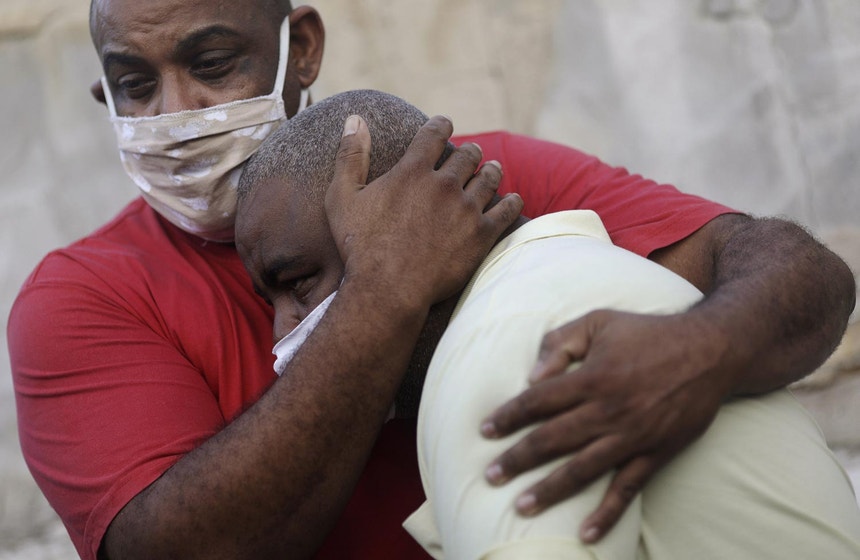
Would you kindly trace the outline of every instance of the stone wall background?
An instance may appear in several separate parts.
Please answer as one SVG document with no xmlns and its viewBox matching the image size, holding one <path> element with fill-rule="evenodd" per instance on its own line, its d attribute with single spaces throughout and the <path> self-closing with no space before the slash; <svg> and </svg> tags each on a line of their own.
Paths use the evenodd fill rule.
<svg viewBox="0 0 860 560">
<path fill-rule="evenodd" d="M 860 157 L 860 4 L 854 0 L 399 0 L 318 0 L 309 2 L 321 12 L 328 31 L 323 72 L 312 93 L 318 99 L 345 89 L 371 87 L 397 93 L 428 112 L 449 114 L 460 132 L 505 128 L 573 145 L 643 174 L 756 214 L 786 216 L 803 223 L 860 271 Z M 2 0 L 0 7 L 0 235 L 0 314 L 5 318 L 21 283 L 45 253 L 90 232 L 136 195 L 120 168 L 104 108 L 91 101 L 87 87 L 101 75 L 87 30 L 87 0 Z M 0 560 L 71 558 L 75 555 L 60 525 L 32 482 L 18 449 L 6 344 L 0 346 Z M 835 357 L 799 391 L 848 467 L 860 473 L 858 422 L 860 406 L 860 328 L 854 323 Z"/>
</svg>

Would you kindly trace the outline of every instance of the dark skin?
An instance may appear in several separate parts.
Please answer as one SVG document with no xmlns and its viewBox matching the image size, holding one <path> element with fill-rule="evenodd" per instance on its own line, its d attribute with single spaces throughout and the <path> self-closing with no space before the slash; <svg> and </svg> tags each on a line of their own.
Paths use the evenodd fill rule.
<svg viewBox="0 0 860 560">
<path fill-rule="evenodd" d="M 497 177 L 486 165 L 476 177 L 483 186 L 463 191 L 481 157 L 475 146 L 463 146 L 441 174 L 424 165 L 437 160 L 451 131 L 449 122 L 435 119 L 402 164 L 368 189 L 361 188 L 368 141 L 361 126 L 346 141 L 334 195 L 349 198 L 327 207 L 327 217 L 346 271 L 338 300 L 291 367 L 312 372 L 307 375 L 284 375 L 260 401 L 222 432 L 185 457 L 127 505 L 110 525 L 102 546 L 107 557 L 265 557 L 289 551 L 299 558 L 312 553 L 340 512 L 364 464 L 431 305 L 455 295 L 492 243 L 520 211 L 510 198 L 491 215 L 483 214 L 485 192 Z M 524 498 L 519 511 L 533 514 L 568 496 L 609 469 L 619 469 L 603 503 L 581 528 L 582 537 L 592 541 L 604 534 L 653 473 L 706 429 L 721 402 L 731 395 L 766 391 L 802 377 L 823 361 L 839 341 L 854 302 L 854 281 L 846 265 L 796 226 L 782 221 L 729 216 L 715 219 L 692 235 L 650 257 L 693 282 L 708 296 L 689 313 L 662 317 L 596 312 L 547 336 L 536 374 L 544 380 L 494 413 L 481 429 L 491 438 L 541 420 L 545 425 L 504 454 L 487 473 L 498 484 L 555 456 L 573 453 L 565 468 L 533 488 L 534 501 Z M 264 0 L 226 2 L 99 0 L 95 7 L 92 34 L 120 115 L 140 116 L 202 107 L 271 92 L 277 60 L 278 4 Z M 291 12 L 290 60 L 284 93 L 288 114 L 296 112 L 300 87 L 310 87 L 319 71 L 325 34 L 318 13 L 304 5 Z M 387 196 L 382 185 L 406 185 L 440 195 L 423 208 L 409 207 L 395 223 L 380 218 L 367 198 Z M 284 411 L 293 408 L 312 410 L 319 438 L 307 438 L 307 418 L 292 418 Z M 436 253 L 412 259 L 416 235 L 435 240 Z M 586 356 L 577 375 L 557 376 L 565 363 Z M 355 434 L 350 446 L 325 447 L 340 433 Z M 288 469 L 303 486 L 284 487 L 283 469 Z M 334 339 L 344 351 L 335 358 L 325 349 Z M 290 454 L 280 455 L 277 441 L 290 440 Z M 345 378 L 373 380 L 356 388 L 344 383 Z M 431 222 L 447 215 L 463 218 L 454 224 Z M 406 294 L 399 273 L 415 280 Z M 446 243 L 438 245 L 438 232 L 445 232 Z"/>
</svg>

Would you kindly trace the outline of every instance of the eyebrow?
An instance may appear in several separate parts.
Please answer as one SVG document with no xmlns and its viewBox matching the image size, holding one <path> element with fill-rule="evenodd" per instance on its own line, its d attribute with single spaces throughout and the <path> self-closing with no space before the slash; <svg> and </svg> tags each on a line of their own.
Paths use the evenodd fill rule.
<svg viewBox="0 0 860 560">
<path fill-rule="evenodd" d="M 103 65 L 105 72 L 112 65 L 117 64 L 130 66 L 139 64 L 144 61 L 141 57 L 115 52 L 109 52 L 104 56 Z"/>
<path fill-rule="evenodd" d="M 179 41 L 173 50 L 173 56 L 181 55 L 181 54 L 196 47 L 205 41 L 210 39 L 219 37 L 232 38 L 241 38 L 240 33 L 226 26 L 219 24 L 216 24 L 202 28 L 196 31 Z M 104 55 L 103 64 L 105 71 L 112 65 L 117 64 L 130 66 L 137 65 L 145 61 L 144 57 L 117 52 L 109 51 Z"/>
<path fill-rule="evenodd" d="M 173 49 L 173 56 L 177 56 L 189 50 L 193 49 L 202 43 L 211 39 L 220 37 L 233 38 L 241 38 L 241 34 L 233 29 L 221 24 L 215 24 L 196 31 L 190 35 L 180 40 Z M 106 73 L 112 65 L 117 64 L 127 66 L 135 66 L 147 62 L 144 58 L 140 56 L 118 52 L 108 51 L 104 56 L 102 63 Z"/>
<path fill-rule="evenodd" d="M 177 44 L 173 51 L 175 55 L 194 48 L 203 42 L 212 38 L 220 37 L 233 38 L 239 38 L 242 36 L 236 31 L 223 25 L 217 24 L 200 29 L 180 40 Z"/>
</svg>

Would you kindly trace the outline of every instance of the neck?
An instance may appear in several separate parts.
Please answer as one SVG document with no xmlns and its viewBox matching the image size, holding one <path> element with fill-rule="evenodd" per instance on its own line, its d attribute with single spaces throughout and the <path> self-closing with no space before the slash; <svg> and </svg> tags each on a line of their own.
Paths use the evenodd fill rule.
<svg viewBox="0 0 860 560">
<path fill-rule="evenodd" d="M 432 306 L 429 312 L 427 320 L 420 334 L 396 398 L 395 410 L 398 417 L 405 418 L 412 418 L 417 417 L 418 407 L 421 393 L 428 368 L 434 352 L 450 320 L 457 303 L 462 294 L 462 291 L 450 298 Z M 497 243 L 530 220 L 520 215 L 515 222 L 504 231 L 497 241 Z"/>
</svg>

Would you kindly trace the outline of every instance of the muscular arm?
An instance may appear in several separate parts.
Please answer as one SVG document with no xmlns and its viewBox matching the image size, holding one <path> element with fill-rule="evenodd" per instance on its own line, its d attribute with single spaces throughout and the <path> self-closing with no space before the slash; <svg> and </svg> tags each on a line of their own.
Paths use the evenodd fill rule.
<svg viewBox="0 0 860 560">
<path fill-rule="evenodd" d="M 392 401 L 401 376 L 431 304 L 452 295 L 467 278 L 502 230 L 512 222 L 522 206 L 515 196 L 484 212 L 500 176 L 495 166 L 486 166 L 472 178 L 481 153 L 474 146 L 461 148 L 438 172 L 432 169 L 452 131 L 448 120 L 434 118 L 421 130 L 401 163 L 391 173 L 364 187 L 369 155 L 369 134 L 362 120 L 342 144 L 335 181 L 329 193 L 349 216 L 328 215 L 345 261 L 345 279 L 328 312 L 282 376 L 259 401 L 229 426 L 183 458 L 134 499 L 116 516 L 103 541 L 104 558 L 307 558 L 317 549 L 349 498 Z M 411 197 L 400 193 L 408 187 Z"/>
<path fill-rule="evenodd" d="M 724 374 L 732 378 L 731 393 L 735 395 L 760 393 L 784 386 L 810 373 L 828 357 L 839 343 L 855 303 L 855 286 L 851 271 L 841 259 L 816 241 L 800 227 L 786 220 L 748 217 L 741 215 L 723 215 L 713 220 L 688 238 L 651 255 L 651 259 L 685 277 L 707 295 L 691 312 L 704 316 L 724 337 L 725 353 L 731 354 Z"/>
<path fill-rule="evenodd" d="M 350 496 L 387 411 L 425 312 L 420 305 L 410 310 L 378 302 L 371 288 L 358 283 L 345 283 L 318 331 L 303 347 L 288 370 L 258 402 L 225 429 L 187 455 L 127 505 L 109 527 L 103 544 L 106 558 L 228 558 L 309 557 L 323 539 Z"/>
</svg>

